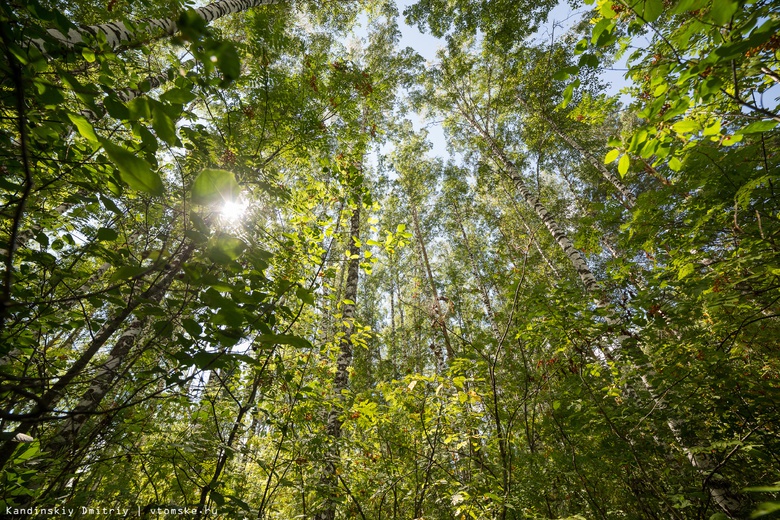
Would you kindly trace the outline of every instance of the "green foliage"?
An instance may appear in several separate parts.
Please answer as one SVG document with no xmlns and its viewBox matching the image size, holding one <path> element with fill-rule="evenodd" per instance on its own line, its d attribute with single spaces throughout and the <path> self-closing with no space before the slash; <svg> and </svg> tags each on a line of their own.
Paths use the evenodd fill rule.
<svg viewBox="0 0 780 520">
<path fill-rule="evenodd" d="M 406 8 L 408 20 L 448 38 L 435 64 L 427 65 L 411 50 L 398 50 L 397 6 L 370 2 L 365 43 L 346 46 L 335 35 L 355 22 L 358 5 L 270 4 L 209 24 L 174 2 L 79 2 L 68 4 L 30 2 L 0 6 L 0 154 L 0 424 L 0 507 L 127 507 L 145 514 L 159 507 L 214 507 L 220 517 L 309 518 L 333 506 L 337 518 L 515 519 L 536 518 L 770 518 L 778 512 L 778 308 L 780 290 L 777 125 L 778 15 L 772 2 L 599 0 L 570 33 L 539 46 L 530 35 L 549 13 L 550 3 L 421 1 Z M 67 52 L 47 30 L 115 20 L 141 27 L 149 17 L 173 17 L 182 31 L 174 37 L 112 52 L 98 36 Z M 433 158 L 427 133 L 403 118 L 412 109 L 443 121 L 452 158 Z M 628 104 L 606 94 L 600 76 L 622 53 L 628 53 Z M 594 275 L 596 290 L 582 286 L 583 269 Z M 740 506 L 726 505 L 715 490 L 734 495 Z M 636 204 L 615 190 L 621 182 Z M 358 264 L 357 290 L 348 274 Z M 572 247 L 585 264 L 574 265 Z M 359 209 L 360 228 L 350 228 Z"/>
</svg>

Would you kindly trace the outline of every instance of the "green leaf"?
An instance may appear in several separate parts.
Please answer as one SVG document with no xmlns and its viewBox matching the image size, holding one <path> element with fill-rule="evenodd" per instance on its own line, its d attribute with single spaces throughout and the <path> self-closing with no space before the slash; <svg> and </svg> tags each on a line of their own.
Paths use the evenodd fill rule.
<svg viewBox="0 0 780 520">
<path fill-rule="evenodd" d="M 587 66 L 596 69 L 600 64 L 599 60 L 597 56 L 593 54 L 583 54 L 580 59 L 578 63 L 579 67 Z"/>
<path fill-rule="evenodd" d="M 769 131 L 773 129 L 778 125 L 778 121 L 758 121 L 751 123 L 742 129 L 740 129 L 738 133 L 742 134 L 759 133 L 765 132 Z"/>
<path fill-rule="evenodd" d="M 206 205 L 236 200 L 240 193 L 240 188 L 233 173 L 225 170 L 215 169 L 204 169 L 198 176 L 194 182 L 192 188 L 192 200 L 197 204 Z"/>
<path fill-rule="evenodd" d="M 681 134 L 694 132 L 699 130 L 700 126 L 698 122 L 691 120 L 683 120 L 674 124 L 672 127 L 676 132 Z"/>
<path fill-rule="evenodd" d="M 110 160 L 116 165 L 119 170 L 121 179 L 125 182 L 133 189 L 159 196 L 164 195 L 164 188 L 162 180 L 158 174 L 152 170 L 148 162 L 122 147 L 116 145 L 105 139 L 101 139 L 104 148 Z"/>
<path fill-rule="evenodd" d="M 604 164 L 608 164 L 613 162 L 617 159 L 620 154 L 620 150 L 618 149 L 611 149 L 606 155 L 604 159 Z"/>
<path fill-rule="evenodd" d="M 704 136 L 708 136 L 719 135 L 721 130 L 721 121 L 718 119 L 704 129 L 703 134 Z"/>
<path fill-rule="evenodd" d="M 669 168 L 673 170 L 674 171 L 680 171 L 682 164 L 680 160 L 676 157 L 672 157 L 668 162 Z"/>
<path fill-rule="evenodd" d="M 169 145 L 174 146 L 178 144 L 178 139 L 174 122 L 165 112 L 159 103 L 155 103 L 152 107 L 152 126 L 159 137 Z"/>
<path fill-rule="evenodd" d="M 191 336 L 195 338 L 199 337 L 202 333 L 202 327 L 195 320 L 188 318 L 182 320 L 182 326 Z"/>
<path fill-rule="evenodd" d="M 225 234 L 220 234 L 209 242 L 211 243 L 208 252 L 208 256 L 216 263 L 226 264 L 238 258 L 247 246 L 243 241 L 235 237 Z"/>
<path fill-rule="evenodd" d="M 599 9 L 599 12 L 603 18 L 607 19 L 611 19 L 615 17 L 616 13 L 613 8 L 614 2 L 608 0 L 602 4 Z"/>
<path fill-rule="evenodd" d="M 191 91 L 176 87 L 167 91 L 160 96 L 160 100 L 168 103 L 185 104 L 190 102 L 196 98 L 196 95 L 191 92 Z"/>
<path fill-rule="evenodd" d="M 228 42 L 222 42 L 215 50 L 215 56 L 217 59 L 217 68 L 222 73 L 226 80 L 231 81 L 236 79 L 240 76 L 241 66 L 239 56 L 234 45 Z"/>
<path fill-rule="evenodd" d="M 113 274 L 110 279 L 111 282 L 115 282 L 134 278 L 138 277 L 144 274 L 150 270 L 146 267 L 136 266 L 122 266 L 116 270 Z"/>
<path fill-rule="evenodd" d="M 678 271 L 678 280 L 681 280 L 685 278 L 694 272 L 695 266 L 691 263 L 690 263 L 683 265 Z"/>
<path fill-rule="evenodd" d="M 233 502 L 237 505 L 242 509 L 248 512 L 251 512 L 252 510 L 249 504 L 234 496 L 226 496 L 226 497 L 229 501 Z"/>
<path fill-rule="evenodd" d="M 102 227 L 97 230 L 97 240 L 102 241 L 113 241 L 118 238 L 118 234 L 115 230 L 108 228 Z"/>
<path fill-rule="evenodd" d="M 739 2 L 732 0 L 713 0 L 712 6 L 709 15 L 712 20 L 717 24 L 723 26 L 729 23 L 732 17 L 739 9 Z"/>
<path fill-rule="evenodd" d="M 198 368 L 202 370 L 206 369 L 211 370 L 225 367 L 231 360 L 231 357 L 227 354 L 219 352 L 199 352 L 192 357 L 193 364 Z"/>
<path fill-rule="evenodd" d="M 574 89 L 579 86 L 580 80 L 578 79 L 566 87 L 563 93 L 563 100 L 560 106 L 564 108 L 568 105 L 572 98 Z"/>
<path fill-rule="evenodd" d="M 758 518 L 775 512 L 780 511 L 780 502 L 764 502 L 759 504 L 757 508 L 751 514 L 751 518 Z"/>
<path fill-rule="evenodd" d="M 313 346 L 306 339 L 292 335 L 263 334 L 256 337 L 255 341 L 266 344 L 283 344 L 305 349 L 311 348 Z"/>
<path fill-rule="evenodd" d="M 591 43 L 596 44 L 600 37 L 605 31 L 610 32 L 615 25 L 613 21 L 607 18 L 603 18 L 597 22 L 592 31 Z"/>
<path fill-rule="evenodd" d="M 663 13 L 664 7 L 662 0 L 645 0 L 643 8 L 643 13 L 642 17 L 646 22 L 650 23 L 654 21 Z"/>
<path fill-rule="evenodd" d="M 630 159 L 628 154 L 623 154 L 620 159 L 618 165 L 618 170 L 621 176 L 625 176 L 630 166 Z"/>
<path fill-rule="evenodd" d="M 555 72 L 552 79 L 559 80 L 564 80 L 569 78 L 573 74 L 577 74 L 579 71 L 579 67 L 575 66 L 568 66 L 570 67 L 565 67 Z"/>
<path fill-rule="evenodd" d="M 305 303 L 310 305 L 314 305 L 315 299 L 314 301 L 314 296 L 311 291 L 306 289 L 302 287 L 298 287 L 296 290 L 296 295 L 299 299 Z"/>
<path fill-rule="evenodd" d="M 708 0 L 681 0 L 671 7 L 669 12 L 674 15 L 681 14 L 687 11 L 699 10 L 707 5 Z"/>
<path fill-rule="evenodd" d="M 748 487 L 743 489 L 744 492 L 756 492 L 769 493 L 780 492 L 780 485 L 773 485 L 771 486 L 756 486 Z"/>
<path fill-rule="evenodd" d="M 68 117 L 76 127 L 80 135 L 81 135 L 89 141 L 96 144 L 100 142 L 90 122 L 83 116 L 72 113 L 67 113 Z"/>
</svg>

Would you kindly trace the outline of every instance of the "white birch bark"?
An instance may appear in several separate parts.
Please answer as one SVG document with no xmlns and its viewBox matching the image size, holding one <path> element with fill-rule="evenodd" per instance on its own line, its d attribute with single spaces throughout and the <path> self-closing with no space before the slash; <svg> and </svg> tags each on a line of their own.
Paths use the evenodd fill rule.
<svg viewBox="0 0 780 520">
<path fill-rule="evenodd" d="M 569 134 L 565 132 L 560 128 L 555 121 L 540 110 L 535 111 L 551 127 L 556 134 L 590 162 L 592 166 L 598 170 L 606 180 L 612 184 L 618 191 L 621 195 L 624 204 L 627 209 L 632 209 L 636 203 L 636 199 L 633 194 L 623 182 L 613 173 L 607 168 L 605 164 L 587 150 Z M 527 101 L 518 95 L 517 99 L 530 111 L 532 110 Z"/>
<path fill-rule="evenodd" d="M 154 19 L 142 21 L 137 30 L 130 29 L 121 21 L 70 29 L 67 35 L 50 28 L 49 33 L 58 43 L 61 50 L 68 50 L 85 43 L 92 37 L 104 38 L 111 49 L 116 49 L 123 45 L 174 35 L 178 31 L 177 16 L 165 19 Z M 279 0 L 220 0 L 205 6 L 194 10 L 197 15 L 208 23 L 216 19 L 254 7 L 264 5 L 275 4 Z M 40 39 L 34 39 L 31 43 L 46 55 L 47 51 L 45 42 Z"/>
<path fill-rule="evenodd" d="M 353 353 L 352 335 L 354 331 L 354 317 L 359 277 L 360 255 L 361 251 L 358 245 L 360 226 L 360 197 L 357 198 L 356 206 L 351 217 L 350 240 L 349 254 L 350 258 L 348 266 L 345 293 L 345 298 L 354 303 L 344 303 L 342 307 L 343 333 L 339 343 L 340 350 L 338 355 L 336 372 L 333 382 L 333 393 L 338 403 L 345 403 L 344 391 L 348 388 L 348 371 L 352 363 Z M 340 406 L 332 406 L 328 414 L 326 429 L 330 442 L 325 457 L 323 474 L 320 479 L 320 485 L 326 494 L 324 506 L 314 516 L 314 520 L 335 520 L 336 502 L 333 496 L 338 485 L 337 466 L 340 460 L 340 453 L 338 441 L 341 436 L 342 421 L 340 417 Z"/>
<path fill-rule="evenodd" d="M 167 290 L 178 272 L 178 267 L 187 259 L 194 249 L 194 245 L 189 245 L 182 251 L 176 264 L 155 284 L 142 294 L 132 300 L 111 319 L 105 322 L 101 328 L 96 334 L 85 351 L 51 387 L 38 398 L 35 406 L 29 413 L 23 414 L 24 421 L 16 428 L 15 433 L 27 434 L 33 427 L 39 423 L 46 414 L 53 410 L 65 394 L 67 388 L 74 380 L 82 374 L 97 353 L 120 328 L 140 304 L 156 297 Z M 15 448 L 11 443 L 5 442 L 0 447 L 0 470 L 8 462 Z"/>
</svg>

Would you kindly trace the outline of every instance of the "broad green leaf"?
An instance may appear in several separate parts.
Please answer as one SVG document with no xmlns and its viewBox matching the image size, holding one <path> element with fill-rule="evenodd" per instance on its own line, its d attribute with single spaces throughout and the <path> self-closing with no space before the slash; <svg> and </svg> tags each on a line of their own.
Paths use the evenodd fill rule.
<svg viewBox="0 0 780 520">
<path fill-rule="evenodd" d="M 758 121 L 751 123 L 742 129 L 737 133 L 744 134 L 767 132 L 773 129 L 778 125 L 778 121 Z"/>
<path fill-rule="evenodd" d="M 217 60 L 216 64 L 218 69 L 222 73 L 226 80 L 231 81 L 236 79 L 240 76 L 241 68 L 240 59 L 235 47 L 231 42 L 222 42 L 215 51 L 215 56 Z"/>
<path fill-rule="evenodd" d="M 76 127 L 80 135 L 81 135 L 89 141 L 96 144 L 100 142 L 90 122 L 83 116 L 72 113 L 67 113 L 68 117 Z"/>
<path fill-rule="evenodd" d="M 188 318 L 182 320 L 182 327 L 193 337 L 198 338 L 202 333 L 202 327 L 195 320 Z"/>
<path fill-rule="evenodd" d="M 583 54 L 580 59 L 578 63 L 579 67 L 587 66 L 596 69 L 600 63 L 598 57 L 594 54 Z"/>
<path fill-rule="evenodd" d="M 662 0 L 645 0 L 643 8 L 643 17 L 645 21 L 649 23 L 653 22 L 663 13 L 664 7 Z"/>
<path fill-rule="evenodd" d="M 698 122 L 691 120 L 683 120 L 674 124 L 672 127 L 677 133 L 689 133 L 700 130 L 700 126 Z"/>
<path fill-rule="evenodd" d="M 164 195 L 164 188 L 162 180 L 158 174 L 152 170 L 148 162 L 124 148 L 116 145 L 105 139 L 100 139 L 109 158 L 119 170 L 121 179 L 128 184 L 131 188 L 158 196 Z"/>
<path fill-rule="evenodd" d="M 744 492 L 752 492 L 771 493 L 780 492 L 780 485 L 772 485 L 770 486 L 754 486 L 748 487 L 743 489 Z"/>
<path fill-rule="evenodd" d="M 591 43 L 596 44 L 602 34 L 602 33 L 611 31 L 615 24 L 611 19 L 604 18 L 598 21 L 594 27 L 592 31 Z"/>
<path fill-rule="evenodd" d="M 110 279 L 111 282 L 115 282 L 134 278 L 138 277 L 144 274 L 150 270 L 146 267 L 136 266 L 122 266 L 116 270 L 113 274 Z"/>
<path fill-rule="evenodd" d="M 604 19 L 611 19 L 615 17 L 617 12 L 613 9 L 614 3 L 610 0 L 608 0 L 601 4 L 599 8 L 599 12 Z"/>
<path fill-rule="evenodd" d="M 169 103 L 185 104 L 190 102 L 196 98 L 196 95 L 191 92 L 191 91 L 176 87 L 167 91 L 160 96 L 160 100 Z"/>
<path fill-rule="evenodd" d="M 717 24 L 723 26 L 729 23 L 732 17 L 739 10 L 739 2 L 732 0 L 713 0 L 712 6 L 709 15 L 712 20 Z"/>
<path fill-rule="evenodd" d="M 671 7 L 669 13 L 675 15 L 683 13 L 687 11 L 699 10 L 704 7 L 708 4 L 708 0 L 681 0 Z"/>
<path fill-rule="evenodd" d="M 251 512 L 252 510 L 251 506 L 249 504 L 238 498 L 235 496 L 229 495 L 224 497 L 229 500 L 229 501 L 234 503 L 240 507 L 242 509 L 247 512 Z"/>
<path fill-rule="evenodd" d="M 315 299 L 314 301 L 314 296 L 312 292 L 302 287 L 298 287 L 296 290 L 296 295 L 299 299 L 305 303 L 310 305 L 314 305 Z"/>
<path fill-rule="evenodd" d="M 225 367 L 231 359 L 228 354 L 217 352 L 199 352 L 192 357 L 193 364 L 198 368 L 202 370 L 209 369 L 207 370 L 212 370 Z"/>
<path fill-rule="evenodd" d="M 152 107 L 152 126 L 159 137 L 169 145 L 174 146 L 178 143 L 178 139 L 174 122 L 165 112 L 159 103 L 155 103 Z"/>
<path fill-rule="evenodd" d="M 669 168 L 673 170 L 674 171 L 680 171 L 681 167 L 682 167 L 682 163 L 677 157 L 673 157 L 668 161 Z"/>
<path fill-rule="evenodd" d="M 118 234 L 115 230 L 108 228 L 102 227 L 97 230 L 97 239 L 100 241 L 113 241 L 118 238 Z"/>
<path fill-rule="evenodd" d="M 678 280 L 681 280 L 685 278 L 694 272 L 695 267 L 692 263 L 688 263 L 684 265 L 678 270 Z"/>
<path fill-rule="evenodd" d="M 568 66 L 570 67 L 565 67 L 555 72 L 552 79 L 559 80 L 563 80 L 568 79 L 571 75 L 579 73 L 579 67 L 575 66 Z"/>
<path fill-rule="evenodd" d="M 198 176 L 194 182 L 192 188 L 192 200 L 197 204 L 207 205 L 217 203 L 222 203 L 236 200 L 240 192 L 240 188 L 233 173 L 225 170 L 215 169 L 204 169 Z"/>
<path fill-rule="evenodd" d="M 209 257 L 217 263 L 226 264 L 238 258 L 247 246 L 243 241 L 235 237 L 225 234 L 221 234 L 210 241 L 210 246 L 208 252 Z"/>
<path fill-rule="evenodd" d="M 718 119 L 704 129 L 703 134 L 704 136 L 708 136 L 719 135 L 721 130 L 721 123 L 720 119 Z"/>
<path fill-rule="evenodd" d="M 759 518 L 765 515 L 771 514 L 775 512 L 780 511 L 780 502 L 764 502 L 759 504 L 755 510 L 751 513 L 751 518 Z"/>
<path fill-rule="evenodd" d="M 563 93 L 563 100 L 560 107 L 565 108 L 569 104 L 572 98 L 574 89 L 579 86 L 580 83 L 579 78 L 566 87 Z"/>
</svg>

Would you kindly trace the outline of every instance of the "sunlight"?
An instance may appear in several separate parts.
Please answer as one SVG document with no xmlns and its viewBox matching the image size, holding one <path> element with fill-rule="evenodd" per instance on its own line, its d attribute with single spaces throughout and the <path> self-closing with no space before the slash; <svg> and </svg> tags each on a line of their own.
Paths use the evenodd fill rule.
<svg viewBox="0 0 780 520">
<path fill-rule="evenodd" d="M 242 218 L 248 206 L 247 202 L 242 200 L 229 200 L 224 202 L 220 211 L 221 216 L 229 222 L 236 222 Z"/>
</svg>

